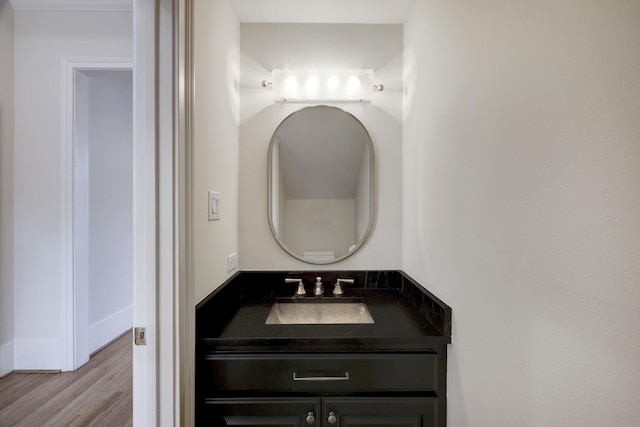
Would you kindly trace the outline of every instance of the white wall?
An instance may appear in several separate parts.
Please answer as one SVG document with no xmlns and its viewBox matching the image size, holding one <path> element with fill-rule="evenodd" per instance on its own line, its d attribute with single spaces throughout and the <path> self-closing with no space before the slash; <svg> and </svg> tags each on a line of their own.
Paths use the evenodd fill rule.
<svg viewBox="0 0 640 427">
<path fill-rule="evenodd" d="M 238 90 L 239 56 L 239 24 L 229 0 L 214 1 L 197 0 L 194 7 L 194 68 L 195 80 L 193 162 L 193 253 L 195 292 L 196 302 L 201 300 L 229 277 L 227 270 L 227 256 L 238 251 L 238 170 L 239 164 L 238 131 L 239 99 Z M 219 191 L 221 195 L 221 220 L 208 221 L 207 190 Z"/>
<path fill-rule="evenodd" d="M 640 3 L 636 1 L 556 0 L 529 2 L 416 1 L 405 26 L 405 66 L 406 82 L 404 139 L 403 269 L 453 307 L 453 340 L 449 355 L 449 426 L 632 426 L 640 420 L 640 281 Z"/>
<path fill-rule="evenodd" d="M 128 57 L 132 56 L 132 12 L 15 12 L 15 75 L 14 226 L 15 249 L 14 256 L 15 346 L 15 369 L 60 369 L 64 364 L 64 310 L 62 274 L 61 197 L 61 159 L 62 57 Z"/>
<path fill-rule="evenodd" d="M 108 71 L 83 71 L 89 78 L 89 142 L 89 255 L 88 288 L 89 352 L 95 351 L 132 327 L 133 269 L 133 228 L 132 121 L 132 72 L 128 70 Z"/>
<path fill-rule="evenodd" d="M 7 0 L 0 0 L 0 77 L 0 133 L 0 376 L 13 370 L 14 311 L 13 306 L 13 176 L 14 124 L 14 12 Z"/>
<path fill-rule="evenodd" d="M 280 122 L 290 114 L 307 105 L 274 103 L 271 91 L 260 86 L 261 80 L 271 80 L 271 69 L 279 68 L 373 68 L 376 73 L 376 81 L 385 84 L 385 91 L 376 95 L 372 103 L 352 104 L 333 104 L 356 116 L 370 132 L 376 149 L 378 189 L 379 198 L 386 202 L 379 205 L 376 231 L 358 253 L 338 263 L 320 267 L 324 269 L 396 269 L 400 268 L 401 190 L 401 158 L 402 120 L 400 112 L 402 108 L 402 25 L 257 24 L 241 24 L 240 136 L 240 233 L 241 265 L 243 270 L 308 269 L 310 265 L 297 260 L 280 248 L 270 230 L 267 219 L 267 150 L 273 133 Z"/>
</svg>

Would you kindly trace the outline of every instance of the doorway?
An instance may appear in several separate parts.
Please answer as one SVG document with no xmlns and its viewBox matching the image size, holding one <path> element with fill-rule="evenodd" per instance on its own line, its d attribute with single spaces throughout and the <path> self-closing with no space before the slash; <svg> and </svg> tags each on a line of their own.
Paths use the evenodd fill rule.
<svg viewBox="0 0 640 427">
<path fill-rule="evenodd" d="M 133 79 L 132 68 L 110 68 L 108 63 L 99 68 L 73 67 L 72 149 L 73 153 L 73 272 L 73 303 L 72 360 L 70 370 L 74 370 L 86 363 L 91 355 L 130 329 L 133 324 Z"/>
</svg>

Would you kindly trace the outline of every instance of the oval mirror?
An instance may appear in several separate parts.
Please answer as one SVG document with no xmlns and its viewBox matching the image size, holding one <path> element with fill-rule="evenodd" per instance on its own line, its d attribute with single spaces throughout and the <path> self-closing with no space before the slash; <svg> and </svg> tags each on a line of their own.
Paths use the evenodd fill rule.
<svg viewBox="0 0 640 427">
<path fill-rule="evenodd" d="M 314 106 L 304 108 L 290 115 L 281 122 L 274 133 L 269 147 L 268 168 L 268 213 L 271 230 L 281 247 L 295 258 L 312 264 L 326 264 L 339 261 L 351 255 L 363 245 L 373 228 L 375 199 L 374 188 L 374 148 L 369 134 L 361 122 L 352 115 L 336 107 L 322 106 Z"/>
</svg>

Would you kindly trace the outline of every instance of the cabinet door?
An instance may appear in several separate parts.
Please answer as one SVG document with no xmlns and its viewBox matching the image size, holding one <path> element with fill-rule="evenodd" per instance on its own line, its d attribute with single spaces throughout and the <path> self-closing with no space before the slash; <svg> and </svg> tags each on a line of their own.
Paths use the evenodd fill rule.
<svg viewBox="0 0 640 427">
<path fill-rule="evenodd" d="M 197 425 L 218 427 L 225 426 L 243 426 L 260 427 L 264 426 L 275 427 L 317 427 L 322 424 L 318 418 L 320 411 L 320 399 L 274 399 L 257 399 L 208 399 L 203 409 L 203 413 L 198 416 Z"/>
<path fill-rule="evenodd" d="M 396 397 L 392 398 L 324 398 L 323 425 L 328 427 L 438 427 L 437 398 Z"/>
</svg>

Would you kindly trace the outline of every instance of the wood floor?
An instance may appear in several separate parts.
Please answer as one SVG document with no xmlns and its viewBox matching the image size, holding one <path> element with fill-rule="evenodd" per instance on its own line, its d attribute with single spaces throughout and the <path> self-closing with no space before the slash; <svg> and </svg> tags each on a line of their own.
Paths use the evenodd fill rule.
<svg viewBox="0 0 640 427">
<path fill-rule="evenodd" d="M 14 373 L 0 380 L 0 427 L 19 426 L 29 427 L 52 426 L 105 426 L 116 427 L 132 425 L 132 342 L 131 333 L 127 333 L 91 357 L 89 362 L 74 372 L 56 373 Z"/>
</svg>

